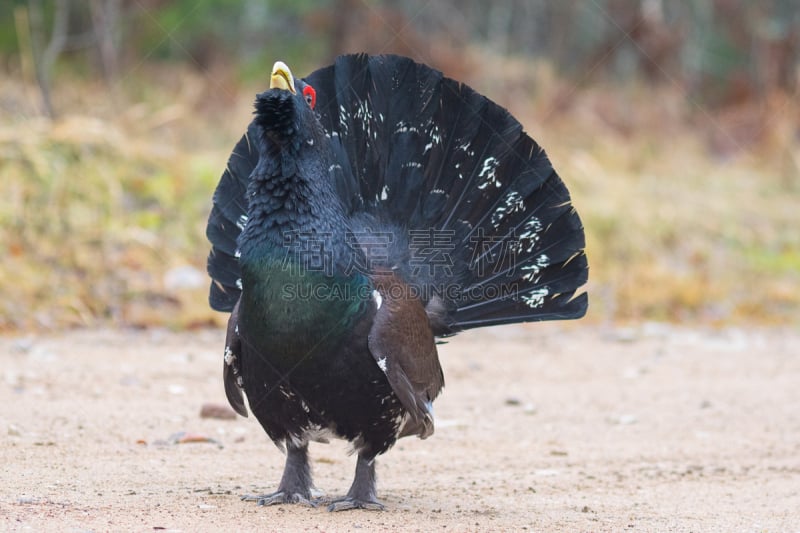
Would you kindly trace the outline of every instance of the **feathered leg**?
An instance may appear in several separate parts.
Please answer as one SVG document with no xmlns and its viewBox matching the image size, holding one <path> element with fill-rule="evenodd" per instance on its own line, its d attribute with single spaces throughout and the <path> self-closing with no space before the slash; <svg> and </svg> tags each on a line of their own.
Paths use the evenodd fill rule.
<svg viewBox="0 0 800 533">
<path fill-rule="evenodd" d="M 353 509 L 383 510 L 384 506 L 377 499 L 376 489 L 375 466 L 374 459 L 367 460 L 363 455 L 359 454 L 357 462 L 354 480 L 350 488 L 346 497 L 333 501 L 328 508 L 329 511 L 339 511 Z"/>
<path fill-rule="evenodd" d="M 270 505 L 286 503 L 298 503 L 311 506 L 315 505 L 311 499 L 311 475 L 308 460 L 308 445 L 306 444 L 301 447 L 296 447 L 287 442 L 287 456 L 284 471 L 277 491 L 271 494 L 257 495 L 244 495 L 241 500 L 250 501 L 256 501 L 258 505 Z"/>
</svg>

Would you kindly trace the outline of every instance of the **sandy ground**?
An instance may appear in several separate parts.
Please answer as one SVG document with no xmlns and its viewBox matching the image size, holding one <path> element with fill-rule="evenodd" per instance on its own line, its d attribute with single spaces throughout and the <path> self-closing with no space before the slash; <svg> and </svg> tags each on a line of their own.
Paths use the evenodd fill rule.
<svg viewBox="0 0 800 533">
<path fill-rule="evenodd" d="M 379 494 L 388 510 L 329 513 L 322 507 L 281 506 L 261 507 L 239 500 L 239 494 L 274 491 L 284 460 L 253 418 L 230 420 L 200 418 L 204 402 L 225 403 L 221 380 L 221 330 L 194 333 L 86 331 L 51 336 L 0 338 L 0 529 L 46 531 L 525 531 L 800 531 L 800 332 L 766 330 L 703 331 L 658 325 L 613 329 L 577 324 L 504 327 L 462 334 L 439 349 L 448 385 L 436 405 L 437 433 L 426 441 L 406 439 L 379 460 Z M 355 461 L 343 443 L 311 445 L 316 484 L 329 498 L 343 494 L 349 486 Z M 183 431 L 211 437 L 215 442 L 170 443 L 171 435 Z"/>
</svg>

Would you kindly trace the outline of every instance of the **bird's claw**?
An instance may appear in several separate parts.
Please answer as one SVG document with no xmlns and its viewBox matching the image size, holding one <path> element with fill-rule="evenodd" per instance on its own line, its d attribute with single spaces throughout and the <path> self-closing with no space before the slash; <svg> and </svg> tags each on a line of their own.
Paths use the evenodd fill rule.
<svg viewBox="0 0 800 533">
<path fill-rule="evenodd" d="M 296 492 L 278 491 L 274 493 L 261 495 L 243 495 L 240 500 L 247 501 L 255 501 L 258 506 L 265 506 L 281 504 L 298 504 L 310 507 L 316 507 L 316 503 L 308 497 Z"/>
<path fill-rule="evenodd" d="M 385 509 L 383 504 L 376 500 L 365 500 L 349 497 L 334 500 L 328 507 L 328 511 L 332 512 L 355 509 L 361 509 L 377 511 L 381 511 Z"/>
</svg>

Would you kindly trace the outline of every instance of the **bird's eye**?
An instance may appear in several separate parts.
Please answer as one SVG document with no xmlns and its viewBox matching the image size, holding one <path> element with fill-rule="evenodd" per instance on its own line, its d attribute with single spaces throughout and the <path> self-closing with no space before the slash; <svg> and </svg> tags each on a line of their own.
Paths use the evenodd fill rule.
<svg viewBox="0 0 800 533">
<path fill-rule="evenodd" d="M 305 99 L 311 108 L 314 109 L 316 102 L 316 92 L 314 88 L 308 85 L 303 89 L 303 95 Z"/>
</svg>

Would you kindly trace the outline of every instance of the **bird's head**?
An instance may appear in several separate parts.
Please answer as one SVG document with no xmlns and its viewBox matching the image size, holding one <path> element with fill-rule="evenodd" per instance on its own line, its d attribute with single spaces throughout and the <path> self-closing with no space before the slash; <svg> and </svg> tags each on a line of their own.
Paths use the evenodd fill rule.
<svg viewBox="0 0 800 533">
<path fill-rule="evenodd" d="M 274 64 L 271 74 L 269 89 L 257 95 L 255 103 L 256 122 L 262 127 L 265 134 L 269 139 L 281 146 L 287 145 L 297 147 L 304 143 L 312 144 L 322 130 L 313 110 L 316 103 L 316 90 L 302 80 L 295 79 L 286 63 L 279 61 Z"/>
</svg>

